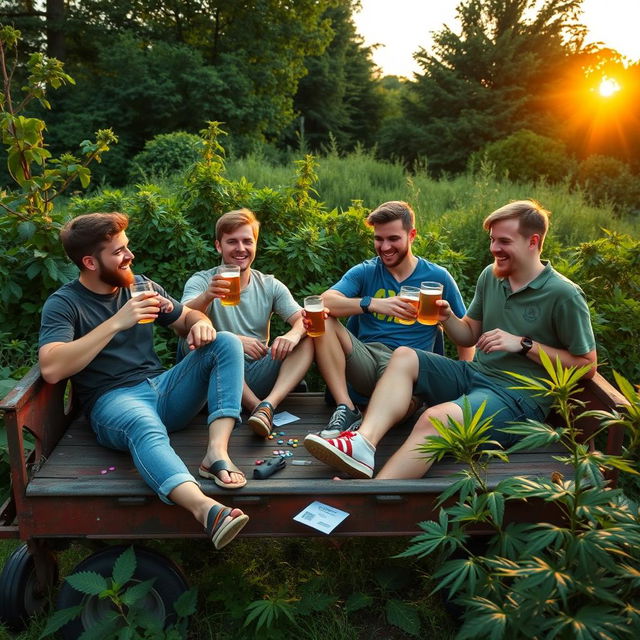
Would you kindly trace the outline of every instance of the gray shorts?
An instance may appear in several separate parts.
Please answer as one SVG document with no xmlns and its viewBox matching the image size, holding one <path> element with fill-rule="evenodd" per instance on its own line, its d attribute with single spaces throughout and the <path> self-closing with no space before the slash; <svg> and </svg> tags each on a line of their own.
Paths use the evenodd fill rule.
<svg viewBox="0 0 640 640">
<path fill-rule="evenodd" d="M 283 361 L 272 359 L 270 350 L 265 356 L 257 360 L 250 359 L 245 354 L 244 363 L 244 373 L 245 381 L 254 394 L 261 399 L 268 395 L 274 387 L 277 378 Z"/>
<path fill-rule="evenodd" d="M 521 437 L 498 431 L 514 422 L 524 422 L 528 418 L 540 421 L 545 418 L 545 414 L 534 401 L 515 390 L 505 387 L 489 376 L 479 372 L 466 361 L 453 360 L 446 357 L 416 349 L 419 362 L 418 379 L 414 387 L 414 393 L 424 399 L 429 407 L 446 402 L 452 402 L 463 408 L 464 396 L 469 400 L 473 413 L 486 401 L 483 417 L 494 415 L 492 422 L 491 437 L 506 447 L 514 443 Z"/>
<path fill-rule="evenodd" d="M 347 330 L 352 342 L 352 353 L 346 356 L 346 379 L 353 389 L 362 395 L 370 397 L 377 382 L 386 368 L 393 352 L 391 348 L 379 342 L 364 343 Z"/>
</svg>

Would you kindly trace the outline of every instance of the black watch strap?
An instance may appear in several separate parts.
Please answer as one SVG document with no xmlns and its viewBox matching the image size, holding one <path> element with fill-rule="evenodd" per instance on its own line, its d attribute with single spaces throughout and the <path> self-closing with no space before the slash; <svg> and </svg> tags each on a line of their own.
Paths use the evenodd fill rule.
<svg viewBox="0 0 640 640">
<path fill-rule="evenodd" d="M 525 356 L 529 352 L 533 345 L 533 341 L 532 338 L 526 336 L 521 339 L 520 343 L 522 348 L 521 349 L 519 353 L 520 355 Z"/>
</svg>

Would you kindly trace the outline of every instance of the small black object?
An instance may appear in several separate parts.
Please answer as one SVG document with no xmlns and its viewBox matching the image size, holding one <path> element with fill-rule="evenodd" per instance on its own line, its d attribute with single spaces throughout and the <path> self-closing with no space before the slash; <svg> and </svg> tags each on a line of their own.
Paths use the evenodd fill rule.
<svg viewBox="0 0 640 640">
<path fill-rule="evenodd" d="M 261 465 L 254 468 L 253 475 L 254 479 L 266 479 L 286 466 L 286 459 L 282 456 L 277 456 L 266 461 Z"/>
</svg>

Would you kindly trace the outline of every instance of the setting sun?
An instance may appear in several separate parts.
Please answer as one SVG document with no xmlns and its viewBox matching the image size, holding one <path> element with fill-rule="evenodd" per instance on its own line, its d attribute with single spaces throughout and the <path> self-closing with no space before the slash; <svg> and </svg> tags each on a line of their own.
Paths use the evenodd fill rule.
<svg viewBox="0 0 640 640">
<path fill-rule="evenodd" d="M 603 97 L 609 97 L 616 93 L 616 92 L 620 90 L 620 86 L 617 81 L 611 78 L 603 78 L 598 87 L 599 94 Z"/>
</svg>

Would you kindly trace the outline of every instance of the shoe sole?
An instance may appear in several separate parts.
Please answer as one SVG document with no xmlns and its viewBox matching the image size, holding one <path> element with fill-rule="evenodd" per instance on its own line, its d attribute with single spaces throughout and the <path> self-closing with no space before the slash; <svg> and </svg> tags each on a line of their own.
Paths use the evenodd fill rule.
<svg viewBox="0 0 640 640">
<path fill-rule="evenodd" d="M 359 479 L 371 479 L 373 475 L 373 470 L 365 464 L 359 462 L 347 454 L 340 451 L 321 437 L 310 434 L 305 439 L 303 444 L 308 452 L 317 459 L 330 466 L 346 473 L 352 477 Z"/>
<path fill-rule="evenodd" d="M 272 430 L 261 420 L 254 416 L 250 416 L 247 422 L 250 427 L 255 434 L 261 437 L 267 437 L 271 434 Z"/>
<path fill-rule="evenodd" d="M 212 536 L 211 540 L 216 550 L 218 550 L 223 548 L 233 540 L 249 521 L 249 517 L 245 514 L 233 518 L 228 524 L 227 524 L 220 527 Z"/>
</svg>

